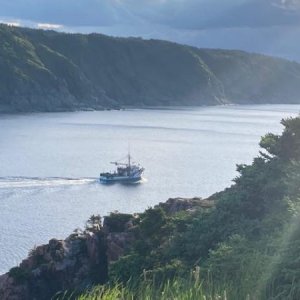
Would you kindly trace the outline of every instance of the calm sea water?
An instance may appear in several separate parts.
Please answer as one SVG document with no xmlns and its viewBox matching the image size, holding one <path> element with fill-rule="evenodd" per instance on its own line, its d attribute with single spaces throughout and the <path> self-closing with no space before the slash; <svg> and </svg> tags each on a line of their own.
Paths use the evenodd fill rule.
<svg viewBox="0 0 300 300">
<path fill-rule="evenodd" d="M 0 115 L 0 274 L 19 263 L 35 245 L 46 243 L 51 237 L 64 238 L 77 227 L 82 227 L 91 214 L 105 215 L 112 211 L 129 212 L 139 212 L 171 197 L 205 197 L 230 185 L 232 179 L 236 176 L 235 165 L 239 163 L 251 163 L 254 156 L 258 154 L 258 144 L 260 136 L 268 132 L 280 133 L 283 129 L 279 123 L 281 118 L 298 115 L 300 109 L 300 105 L 266 105 L 262 106 L 242 106 L 174 109 L 166 110 L 139 110 L 13 115 Z M 131 152 L 136 161 L 142 164 L 146 170 L 144 183 L 137 185 L 124 185 L 118 184 L 107 186 L 99 184 L 97 179 L 100 172 L 113 169 L 109 162 L 125 156 L 128 148 L 130 142 Z"/>
</svg>

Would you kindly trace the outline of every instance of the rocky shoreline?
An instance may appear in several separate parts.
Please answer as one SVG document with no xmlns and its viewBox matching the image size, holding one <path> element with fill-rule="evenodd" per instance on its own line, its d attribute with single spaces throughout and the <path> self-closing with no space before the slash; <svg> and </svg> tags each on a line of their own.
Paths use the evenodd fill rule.
<svg viewBox="0 0 300 300">
<path fill-rule="evenodd" d="M 0 299 L 5 300 L 30 300 L 34 299 L 43 300 L 50 299 L 58 293 L 65 290 L 80 291 L 94 284 L 98 284 L 105 283 L 108 279 L 108 269 L 110 264 L 116 261 L 125 253 L 127 248 L 135 241 L 134 229 L 135 229 L 134 221 L 138 214 L 129 214 L 113 213 L 109 216 L 103 218 L 103 223 L 100 216 L 92 216 L 87 222 L 84 230 L 76 230 L 68 237 L 64 240 L 51 239 L 48 244 L 39 246 L 33 249 L 29 254 L 27 258 L 23 260 L 19 266 L 13 268 L 7 273 L 0 277 Z M 210 208 L 214 206 L 213 200 L 206 200 L 199 198 L 185 199 L 187 198 L 173 198 L 156 206 L 162 208 L 168 216 L 178 213 L 183 210 L 191 213 L 200 208 Z"/>
</svg>

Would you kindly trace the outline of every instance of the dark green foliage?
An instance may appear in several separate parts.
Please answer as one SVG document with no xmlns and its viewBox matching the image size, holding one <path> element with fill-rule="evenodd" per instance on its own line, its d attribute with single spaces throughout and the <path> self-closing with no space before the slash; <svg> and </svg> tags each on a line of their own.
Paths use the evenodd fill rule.
<svg viewBox="0 0 300 300">
<path fill-rule="evenodd" d="M 167 219 L 165 212 L 160 208 L 154 208 L 156 209 L 149 208 L 144 214 L 141 218 L 140 225 L 141 234 L 146 237 L 150 237 L 159 232 L 166 223 Z"/>
<path fill-rule="evenodd" d="M 233 286 L 235 290 L 235 299 L 245 299 L 248 293 L 258 299 L 299 299 L 300 292 L 299 269 L 300 230 L 299 221 L 292 221 L 299 218 L 298 211 L 298 205 L 300 198 L 300 118 L 282 120 L 284 130 L 281 136 L 277 136 L 269 134 L 262 138 L 261 145 L 264 152 L 249 165 L 239 165 L 238 170 L 240 174 L 234 181 L 235 185 L 211 197 L 216 201 L 215 209 L 200 210 L 190 214 L 186 213 L 167 217 L 162 208 L 148 209 L 141 217 L 135 230 L 137 241 L 128 251 L 128 255 L 123 257 L 111 267 L 112 279 L 117 279 L 125 282 L 131 278 L 135 282 L 139 281 L 147 274 L 157 278 L 161 281 L 172 278 L 180 273 L 184 278 L 196 266 L 200 265 L 204 274 L 210 274 L 210 278 L 219 286 Z"/>
<path fill-rule="evenodd" d="M 88 231 L 98 231 L 100 228 L 102 224 L 102 219 L 100 215 L 92 215 L 88 220 L 86 223 L 85 228 Z"/>
<path fill-rule="evenodd" d="M 15 267 L 11 269 L 10 268 L 8 275 L 12 278 L 18 283 L 22 283 L 27 280 L 29 279 L 30 275 L 31 274 L 27 271 L 19 267 Z"/>
<path fill-rule="evenodd" d="M 282 125 L 286 128 L 281 137 L 277 135 L 272 134 L 268 134 L 262 138 L 260 145 L 272 155 L 281 159 L 282 160 L 300 160 L 300 118 L 292 119 L 294 118 L 289 118 L 281 121 Z"/>
<path fill-rule="evenodd" d="M 287 174 L 286 183 L 288 189 L 288 193 L 294 197 L 295 198 L 299 198 L 300 192 L 300 184 L 299 186 L 300 178 L 300 171 L 299 173 L 300 168 L 300 164 L 299 160 L 297 161 L 292 161 L 290 165 L 287 170 Z"/>
<path fill-rule="evenodd" d="M 0 25 L 0 111 L 53 111 L 110 107 L 118 107 L 126 105 L 142 106 L 169 105 L 212 105 L 230 103 L 299 103 L 300 85 L 300 65 L 294 62 L 238 51 L 199 49 L 163 41 L 132 38 L 114 38 L 98 34 L 69 34 Z"/>
<path fill-rule="evenodd" d="M 111 232 L 123 232 L 126 228 L 126 224 L 131 220 L 133 216 L 130 214 L 111 213 L 108 217 L 105 217 L 105 221 L 104 225 L 108 227 L 110 233 Z"/>
<path fill-rule="evenodd" d="M 271 271 L 272 271 L 269 275 L 266 294 L 273 299 L 288 299 L 286 300 L 295 299 L 300 299 L 300 230 L 300 222 L 298 217 L 290 227 L 288 231 L 286 232 L 281 244 L 278 255 L 278 259 L 275 261 L 273 263 Z"/>
<path fill-rule="evenodd" d="M 178 267 L 181 263 L 180 260 L 170 258 L 170 253 L 164 253 L 169 249 L 168 245 L 171 243 L 172 239 L 177 232 L 181 232 L 185 227 L 183 223 L 186 225 L 185 219 L 186 221 L 187 214 L 178 214 L 172 217 L 167 217 L 165 211 L 160 207 L 156 208 L 150 208 L 136 220 L 137 225 L 134 231 L 136 241 L 131 249 L 129 249 L 128 254 L 124 256 L 111 266 L 110 271 L 110 279 L 125 282 L 134 277 L 134 281 L 138 281 L 143 278 L 143 271 L 146 270 L 150 278 L 157 278 L 157 280 L 163 278 L 168 278 L 167 274 L 174 276 L 183 272 L 183 269 L 179 271 Z"/>
</svg>

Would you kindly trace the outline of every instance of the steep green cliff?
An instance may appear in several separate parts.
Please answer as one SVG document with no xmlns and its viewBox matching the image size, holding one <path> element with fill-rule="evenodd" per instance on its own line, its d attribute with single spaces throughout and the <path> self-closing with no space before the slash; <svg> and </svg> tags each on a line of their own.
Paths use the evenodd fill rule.
<svg viewBox="0 0 300 300">
<path fill-rule="evenodd" d="M 54 111 L 84 109 L 96 109 L 117 107 L 129 105 L 135 106 L 176 105 L 212 105 L 228 103 L 300 103 L 300 64 L 266 56 L 238 51 L 200 49 L 163 41 L 134 38 L 115 38 L 97 34 L 81 35 L 11 27 L 0 25 L 0 111 Z"/>
</svg>

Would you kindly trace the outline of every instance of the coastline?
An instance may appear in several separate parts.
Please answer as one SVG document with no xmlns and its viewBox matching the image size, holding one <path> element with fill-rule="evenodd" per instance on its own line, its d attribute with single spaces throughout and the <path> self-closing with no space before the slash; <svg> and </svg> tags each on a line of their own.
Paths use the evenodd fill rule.
<svg viewBox="0 0 300 300">
<path fill-rule="evenodd" d="M 300 100 L 299 103 L 292 102 L 290 103 L 275 103 L 271 102 L 261 103 L 234 103 L 214 104 L 192 105 L 171 105 L 167 106 L 163 105 L 126 105 L 118 107 L 86 107 L 78 109 L 76 108 L 64 109 L 42 110 L 26 110 L 22 111 L 13 109 L 1 109 L 0 105 L 0 115 L 20 115 L 41 114 L 58 113 L 87 112 L 110 111 L 115 111 L 138 110 L 186 110 L 203 108 L 222 107 L 256 107 L 273 106 L 290 105 L 295 106 L 300 105 Z"/>
</svg>

